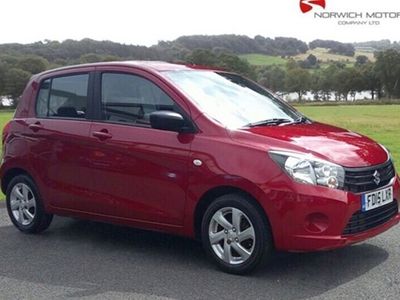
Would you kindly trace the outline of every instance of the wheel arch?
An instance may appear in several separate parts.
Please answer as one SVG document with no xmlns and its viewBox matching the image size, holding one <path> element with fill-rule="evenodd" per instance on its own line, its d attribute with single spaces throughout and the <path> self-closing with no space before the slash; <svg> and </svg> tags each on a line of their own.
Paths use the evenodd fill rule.
<svg viewBox="0 0 400 300">
<path fill-rule="evenodd" d="M 1 189 L 4 195 L 5 193 L 6 195 L 7 188 L 12 179 L 17 176 L 23 174 L 29 176 L 31 179 L 32 177 L 28 171 L 22 168 L 17 167 L 9 169 L 5 172 L 1 179 Z"/>
<path fill-rule="evenodd" d="M 224 195 L 229 194 L 238 194 L 243 196 L 248 199 L 251 203 L 259 209 L 265 221 L 267 226 L 271 227 L 271 234 L 273 235 L 271 224 L 268 216 L 266 212 L 255 196 L 243 189 L 239 187 L 230 185 L 223 185 L 214 187 L 205 192 L 200 198 L 195 208 L 193 221 L 194 221 L 193 227 L 195 239 L 201 239 L 201 224 L 203 216 L 209 205 L 217 198 Z"/>
</svg>

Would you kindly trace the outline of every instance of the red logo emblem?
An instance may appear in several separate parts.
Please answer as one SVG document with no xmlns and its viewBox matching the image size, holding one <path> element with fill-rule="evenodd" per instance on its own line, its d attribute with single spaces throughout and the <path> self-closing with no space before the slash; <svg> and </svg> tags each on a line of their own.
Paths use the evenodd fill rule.
<svg viewBox="0 0 400 300">
<path fill-rule="evenodd" d="M 325 0 L 300 0 L 300 8 L 303 13 L 306 13 L 312 10 L 315 5 L 319 6 L 325 9 L 326 5 L 326 4 Z"/>
</svg>

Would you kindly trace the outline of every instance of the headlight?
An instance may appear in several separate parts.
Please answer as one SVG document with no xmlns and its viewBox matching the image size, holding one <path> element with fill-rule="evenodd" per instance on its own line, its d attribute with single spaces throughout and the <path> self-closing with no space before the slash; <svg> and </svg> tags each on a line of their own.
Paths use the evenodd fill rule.
<svg viewBox="0 0 400 300">
<path fill-rule="evenodd" d="M 395 161 L 389 149 L 384 146 L 385 145 L 379 144 L 386 152 L 388 156 L 388 160 L 390 160 L 392 162 L 393 166 L 393 168 L 396 174 Z M 399 208 L 400 210 L 400 207 Z"/>
<path fill-rule="evenodd" d="M 380 147 L 384 149 L 388 156 L 388 159 L 392 161 L 393 161 L 393 157 L 389 149 L 383 145 L 381 144 L 378 145 L 382 146 Z"/>
<path fill-rule="evenodd" d="M 343 188 L 345 173 L 343 167 L 323 160 L 318 159 L 312 156 L 299 153 L 276 151 L 270 151 L 269 154 L 272 159 L 292 178 L 296 181 L 301 183 L 325 186 L 331 188 Z"/>
</svg>

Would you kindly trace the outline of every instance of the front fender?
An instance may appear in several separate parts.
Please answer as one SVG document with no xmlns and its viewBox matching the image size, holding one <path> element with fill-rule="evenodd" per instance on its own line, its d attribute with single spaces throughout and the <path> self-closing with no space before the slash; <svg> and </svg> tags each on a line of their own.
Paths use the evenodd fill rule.
<svg viewBox="0 0 400 300">
<path fill-rule="evenodd" d="M 264 191 L 254 183 L 246 179 L 239 176 L 227 175 L 218 175 L 216 176 L 210 177 L 204 182 L 200 182 L 198 181 L 194 182 L 188 186 L 187 195 L 187 199 L 185 208 L 184 229 L 184 234 L 192 237 L 196 237 L 195 218 L 196 210 L 199 204 L 204 200 L 206 195 L 211 191 L 218 190 L 221 188 L 226 190 L 239 191 L 249 195 L 259 204 L 267 218 L 271 226 L 273 238 L 281 236 L 280 233 L 279 223 L 276 218 L 272 201 L 269 201 Z"/>
</svg>

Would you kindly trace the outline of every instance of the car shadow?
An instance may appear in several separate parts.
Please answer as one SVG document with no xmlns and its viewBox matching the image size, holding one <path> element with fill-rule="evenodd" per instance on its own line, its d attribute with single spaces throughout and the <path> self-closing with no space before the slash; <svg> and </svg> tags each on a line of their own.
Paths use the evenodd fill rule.
<svg viewBox="0 0 400 300">
<path fill-rule="evenodd" d="M 74 288 L 75 292 L 69 292 L 63 297 L 99 296 L 104 293 L 110 292 L 136 293 L 169 297 L 179 299 L 197 299 L 212 298 L 227 299 L 238 298 L 301 299 L 319 295 L 357 278 L 385 261 L 389 254 L 383 249 L 367 243 L 327 252 L 300 254 L 279 253 L 263 268 L 249 276 L 235 276 L 221 272 L 207 259 L 200 243 L 180 237 L 100 223 L 56 217 L 49 230 L 39 235 L 29 235 L 21 234 L 11 226 L 0 227 L 0 276 L 47 285 L 60 285 Z M 30 258 L 23 263 L 11 263 L 27 257 L 27 252 Z"/>
</svg>

